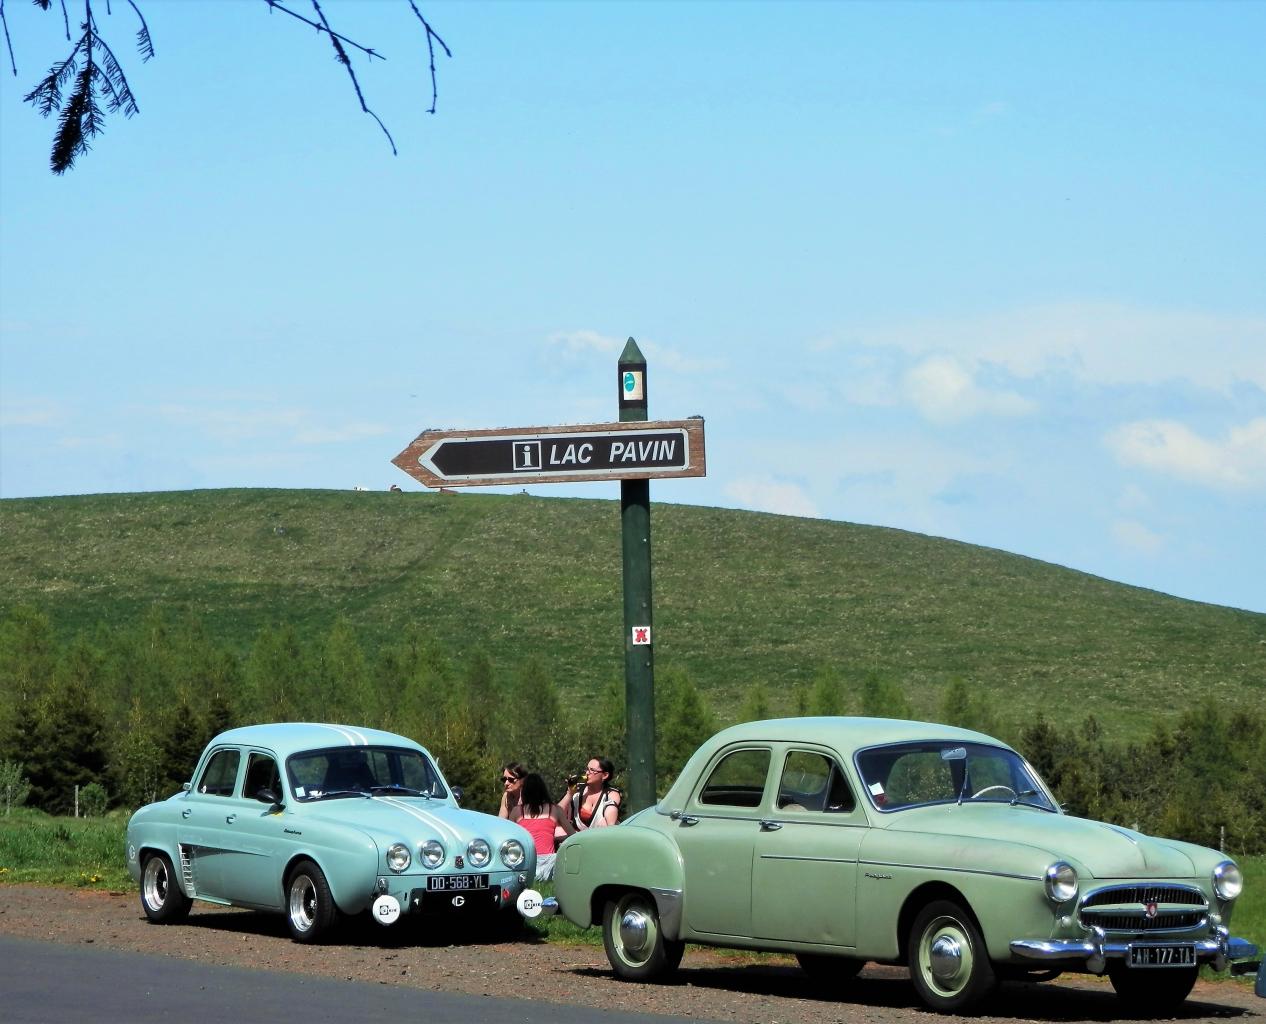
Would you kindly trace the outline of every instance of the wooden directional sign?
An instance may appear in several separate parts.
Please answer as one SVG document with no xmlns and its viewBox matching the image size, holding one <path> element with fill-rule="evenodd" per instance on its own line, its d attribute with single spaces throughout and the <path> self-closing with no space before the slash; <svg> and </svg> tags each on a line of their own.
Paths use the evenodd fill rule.
<svg viewBox="0 0 1266 1024">
<path fill-rule="evenodd" d="M 425 486 L 438 488 L 560 482 L 696 477 L 705 476 L 704 423 L 701 417 L 678 421 L 643 421 L 577 425 L 469 430 L 425 431 L 391 461 Z"/>
</svg>

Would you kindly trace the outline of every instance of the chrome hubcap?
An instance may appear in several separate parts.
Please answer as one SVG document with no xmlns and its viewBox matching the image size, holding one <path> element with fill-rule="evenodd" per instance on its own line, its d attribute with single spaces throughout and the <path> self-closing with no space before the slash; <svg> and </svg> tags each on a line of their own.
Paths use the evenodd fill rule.
<svg viewBox="0 0 1266 1024">
<path fill-rule="evenodd" d="M 633 907 L 625 910 L 619 921 L 619 935 L 621 945 L 627 953 L 634 957 L 641 957 L 645 952 L 648 945 L 648 938 L 650 931 L 650 924 L 647 916 L 640 908 Z"/>
<path fill-rule="evenodd" d="M 165 903 L 167 897 L 169 880 L 165 866 L 160 858 L 155 856 L 146 864 L 144 892 L 147 905 L 154 910 L 160 910 Z"/>
<path fill-rule="evenodd" d="M 945 983 L 952 982 L 958 975 L 962 966 L 962 950 L 958 941 L 953 936 L 941 935 L 934 940 L 931 946 L 929 959 L 931 973 L 938 982 Z"/>
<path fill-rule="evenodd" d="M 316 892 L 312 881 L 305 875 L 301 875 L 292 882 L 290 890 L 289 907 L 290 918 L 295 928 L 300 931 L 306 931 L 311 928 L 316 914 Z"/>
</svg>

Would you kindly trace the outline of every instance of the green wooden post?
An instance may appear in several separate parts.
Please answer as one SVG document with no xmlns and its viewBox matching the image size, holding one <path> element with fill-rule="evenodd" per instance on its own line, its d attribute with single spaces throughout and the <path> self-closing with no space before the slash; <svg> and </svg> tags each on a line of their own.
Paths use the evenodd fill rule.
<svg viewBox="0 0 1266 1024">
<path fill-rule="evenodd" d="M 626 736 L 629 764 L 629 789 L 625 803 L 630 813 L 652 805 L 656 799 L 654 690 L 653 675 L 651 555 L 649 480 L 622 480 L 621 499 L 626 705 Z M 646 361 L 633 338 L 629 338 L 618 362 L 620 421 L 647 421 Z"/>
</svg>

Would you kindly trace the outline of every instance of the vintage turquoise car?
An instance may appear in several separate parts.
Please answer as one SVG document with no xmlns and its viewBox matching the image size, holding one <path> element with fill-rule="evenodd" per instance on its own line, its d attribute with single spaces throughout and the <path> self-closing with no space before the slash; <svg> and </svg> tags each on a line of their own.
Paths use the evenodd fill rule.
<svg viewBox="0 0 1266 1024">
<path fill-rule="evenodd" d="M 556 908 L 579 926 L 602 925 L 607 956 L 619 977 L 646 980 L 677 968 L 685 942 L 794 953 L 808 974 L 835 985 L 854 976 L 866 961 L 908 965 L 918 996 L 934 1011 L 961 1012 L 981 1000 L 1000 979 L 1044 980 L 1066 971 L 1107 974 L 1119 996 L 1145 1012 L 1171 1008 L 1189 994 L 1202 963 L 1220 968 L 1257 950 L 1227 931 L 1243 879 L 1235 863 L 1217 851 L 1066 815 L 1032 767 L 1009 746 L 978 732 L 910 721 L 825 717 L 754 722 L 723 730 L 694 753 L 664 798 L 618 827 L 582 832 L 563 843 L 554 872 Z M 533 892 L 523 898 L 533 914 L 540 912 Z"/>
<path fill-rule="evenodd" d="M 151 922 L 175 922 L 187 916 L 192 900 L 284 913 L 293 939 L 307 944 L 325 938 L 339 917 L 369 911 L 377 922 L 390 925 L 404 916 L 451 915 L 517 922 L 516 900 L 534 874 L 535 850 L 529 833 L 515 823 L 461 808 L 428 750 L 411 740 L 388 732 L 329 724 L 286 723 L 245 727 L 224 732 L 211 740 L 182 792 L 136 811 L 127 828 L 126 853 L 129 872 L 139 884 L 142 909 Z"/>
</svg>

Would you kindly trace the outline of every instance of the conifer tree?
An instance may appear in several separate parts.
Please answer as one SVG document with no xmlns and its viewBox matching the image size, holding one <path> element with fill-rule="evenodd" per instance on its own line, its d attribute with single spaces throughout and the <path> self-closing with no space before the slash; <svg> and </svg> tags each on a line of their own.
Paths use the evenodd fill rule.
<svg viewBox="0 0 1266 1024">
<path fill-rule="evenodd" d="M 845 706 L 842 688 L 839 678 L 833 671 L 824 667 L 815 674 L 808 700 L 808 714 L 816 716 L 837 716 L 845 714 Z"/>
<path fill-rule="evenodd" d="M 767 689 L 762 681 L 756 680 L 749 685 L 744 702 L 739 712 L 738 722 L 758 721 L 768 719 L 771 713 L 770 704 Z"/>
<path fill-rule="evenodd" d="M 657 732 L 656 747 L 657 787 L 662 795 L 676 778 L 688 759 L 705 740 L 717 731 L 716 720 L 706 700 L 688 674 L 680 670 L 672 669 L 661 672 L 656 679 L 656 714 Z"/>
</svg>

